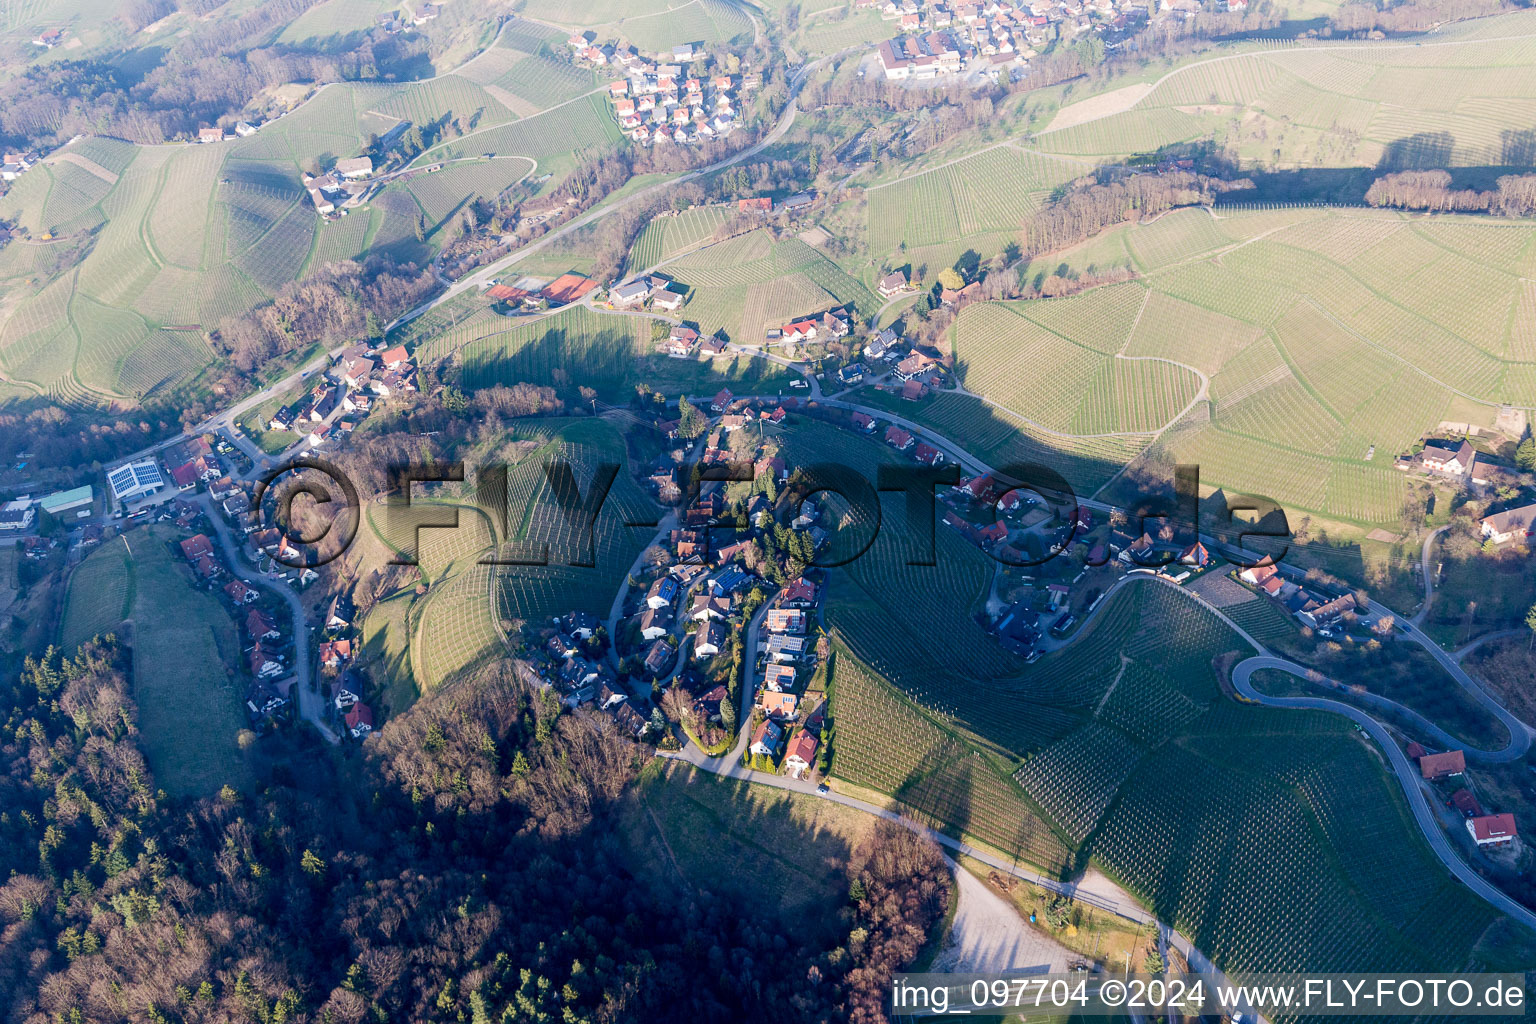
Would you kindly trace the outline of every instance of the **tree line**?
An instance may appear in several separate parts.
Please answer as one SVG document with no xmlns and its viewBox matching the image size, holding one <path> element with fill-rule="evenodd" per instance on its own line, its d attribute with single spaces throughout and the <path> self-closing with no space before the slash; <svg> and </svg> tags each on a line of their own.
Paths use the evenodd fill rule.
<svg viewBox="0 0 1536 1024">
<path fill-rule="evenodd" d="M 1495 188 L 1490 190 L 1452 188 L 1452 174 L 1442 169 L 1391 173 L 1376 179 L 1365 193 L 1365 201 L 1373 206 L 1441 212 L 1484 212 L 1505 217 L 1527 217 L 1536 212 L 1536 174 L 1504 175 L 1497 179 Z"/>
<path fill-rule="evenodd" d="M 55 651 L 28 661 L 16 685 L 0 695 L 0 873 L 0 981 L 11 1020 L 33 1024 L 74 1021 L 197 1024 L 204 1022 L 525 1021 L 569 1024 L 651 1020 L 738 1021 L 769 1005 L 785 1022 L 884 1021 L 881 1004 L 891 973 L 909 963 L 948 904 L 950 881 L 936 846 L 887 821 L 847 855 L 847 903 L 827 908 L 833 939 L 819 940 L 734 896 L 729 872 L 677 886 L 643 881 L 631 873 L 620 810 L 648 750 L 621 735 L 607 716 L 566 710 L 510 659 L 487 663 L 389 723 L 363 747 L 340 751 L 301 737 L 271 737 L 254 786 L 197 799 L 166 799 L 138 749 L 129 652 L 111 638 L 100 638 L 67 657 Z"/>
<path fill-rule="evenodd" d="M 1219 194 L 1253 187 L 1248 178 L 1231 181 L 1187 171 L 1125 173 L 1102 181 L 1092 178 L 1080 179 L 1064 194 L 1039 211 L 1024 224 L 1025 256 L 1032 256 L 1063 249 L 1083 241 L 1114 225 L 1144 219 L 1178 207 L 1213 204 Z"/>
</svg>

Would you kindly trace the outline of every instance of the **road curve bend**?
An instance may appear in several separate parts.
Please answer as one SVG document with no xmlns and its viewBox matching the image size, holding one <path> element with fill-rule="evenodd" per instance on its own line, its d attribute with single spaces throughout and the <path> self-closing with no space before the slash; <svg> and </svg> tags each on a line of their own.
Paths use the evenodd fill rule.
<svg viewBox="0 0 1536 1024">
<path fill-rule="evenodd" d="M 1430 847 L 1450 873 L 1488 903 L 1536 931 L 1536 912 L 1517 902 L 1476 872 L 1462 859 L 1437 821 L 1423 790 L 1419 772 L 1383 726 L 1365 711 L 1339 701 L 1321 697 L 1276 697 L 1262 694 L 1252 686 L 1252 672 L 1267 668 L 1291 672 L 1298 666 L 1273 656 L 1256 656 L 1239 663 L 1233 671 L 1233 686 L 1246 698 L 1263 706 L 1324 710 L 1344 715 L 1364 729 L 1385 753 L 1400 783 L 1413 815 Z"/>
</svg>

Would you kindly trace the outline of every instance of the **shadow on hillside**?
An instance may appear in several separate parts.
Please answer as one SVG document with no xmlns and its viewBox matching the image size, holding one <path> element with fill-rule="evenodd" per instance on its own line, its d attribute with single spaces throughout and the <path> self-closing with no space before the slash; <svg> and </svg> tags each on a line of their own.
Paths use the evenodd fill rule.
<svg viewBox="0 0 1536 1024">
<path fill-rule="evenodd" d="M 1304 203 L 1346 205 L 1363 205 L 1370 185 L 1384 174 L 1418 170 L 1446 170 L 1451 176 L 1453 189 L 1492 190 L 1501 176 L 1531 173 L 1536 163 L 1536 130 L 1503 131 L 1499 163 L 1457 166 L 1456 141 L 1448 132 L 1421 133 L 1389 142 L 1380 161 L 1374 167 L 1326 167 L 1271 171 L 1245 170 L 1232 172 L 1252 180 L 1256 188 L 1220 194 L 1214 206 L 1247 206 L 1260 203 Z"/>
</svg>

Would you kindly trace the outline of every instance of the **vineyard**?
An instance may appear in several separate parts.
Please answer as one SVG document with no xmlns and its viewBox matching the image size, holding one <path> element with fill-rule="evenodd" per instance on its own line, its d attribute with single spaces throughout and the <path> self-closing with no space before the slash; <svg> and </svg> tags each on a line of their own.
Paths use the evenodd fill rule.
<svg viewBox="0 0 1536 1024">
<path fill-rule="evenodd" d="M 956 373 L 969 390 L 1033 420 L 1043 428 L 1080 435 L 1152 433 L 1171 423 L 1202 389 L 1199 377 L 1187 367 L 1162 359 L 1128 360 L 1105 355 L 1026 318 L 1016 306 L 988 303 L 965 307 L 955 325 Z M 1085 334 L 1103 330 L 1104 325 L 1090 320 L 1084 327 Z"/>
<path fill-rule="evenodd" d="M 1223 705 L 1196 723 L 1184 741 L 1156 748 L 1132 776 L 1089 844 L 1095 858 L 1228 970 L 1410 970 L 1461 962 L 1495 914 L 1488 907 L 1465 897 L 1440 868 L 1414 828 L 1399 795 L 1370 752 L 1350 738 L 1349 726 L 1330 715 Z"/>
<path fill-rule="evenodd" d="M 674 215 L 657 217 L 648 223 L 637 238 L 631 249 L 628 262 L 630 271 L 635 272 L 652 267 L 708 239 L 728 221 L 731 212 L 724 206 L 703 206 L 686 210 Z"/>
<path fill-rule="evenodd" d="M 895 796 L 904 812 L 945 831 L 979 841 L 1025 861 L 1050 874 L 1062 874 L 1071 862 L 1071 852 L 1042 817 L 1023 790 L 1001 773 L 993 758 L 965 742 L 946 726 L 905 699 L 843 647 L 835 647 L 831 682 L 835 730 L 832 769 L 836 777 Z"/>
<path fill-rule="evenodd" d="M 952 164 L 868 189 L 868 244 L 875 254 L 893 253 L 904 245 L 909 248 L 950 243 L 976 235 L 1001 235 L 1004 242 L 1016 236 L 1025 219 L 1039 208 L 1041 199 L 1051 187 L 1076 175 L 1069 166 L 1005 144 L 989 148 Z"/>
<path fill-rule="evenodd" d="M 1387 212 L 1315 209 L 1270 211 L 1182 211 L 1113 232 L 1145 270 L 1137 282 L 1097 288 L 1066 299 L 976 304 L 963 309 L 952 332 L 957 373 L 969 389 L 1046 429 L 1073 435 L 1109 434 L 1145 445 L 1188 406 L 1191 414 L 1157 437 L 1147 458 L 1201 465 L 1202 482 L 1368 528 L 1400 521 L 1405 481 L 1390 459 L 1474 401 L 1489 424 L 1501 401 L 1529 405 L 1536 301 L 1522 280 L 1534 234 L 1528 225 L 1456 217 L 1421 226 Z M 1209 377 L 1208 402 L 1192 402 L 1202 387 L 1196 371 Z M 916 414 L 936 421 L 942 411 L 936 402 Z M 987 445 L 989 436 L 955 431 Z"/>
<path fill-rule="evenodd" d="M 1055 856 L 1073 863 L 1089 856 L 1227 969 L 1407 970 L 1460 961 L 1495 915 L 1456 891 L 1423 842 L 1392 779 L 1342 722 L 1332 716 L 1238 706 L 1220 695 L 1211 663 L 1216 653 L 1247 649 L 1231 631 L 1189 597 L 1151 581 L 1120 591 L 1069 648 L 986 684 L 994 705 L 1020 704 L 1064 720 L 1054 738 L 1026 745 L 996 713 L 977 719 L 949 711 L 966 699 L 961 680 L 944 693 L 913 691 L 880 666 L 857 658 L 849 635 L 870 624 L 843 616 L 846 593 L 840 586 L 830 593 L 828 613 L 840 640 L 833 679 L 834 773 L 896 797 L 909 814 L 980 837 L 1012 853 L 1008 831 L 1024 821 L 1030 830 L 1016 841 L 1023 859 L 1040 858 L 1040 835 L 1070 840 Z M 1278 623 L 1257 610 L 1265 605 L 1227 579 L 1202 586 L 1227 611 L 1275 636 Z M 1021 791 L 996 788 L 998 764 L 1010 760 Z M 868 646 L 879 651 L 904 642 L 898 627 Z M 943 632 L 951 633 L 962 620 L 951 611 Z"/>
</svg>

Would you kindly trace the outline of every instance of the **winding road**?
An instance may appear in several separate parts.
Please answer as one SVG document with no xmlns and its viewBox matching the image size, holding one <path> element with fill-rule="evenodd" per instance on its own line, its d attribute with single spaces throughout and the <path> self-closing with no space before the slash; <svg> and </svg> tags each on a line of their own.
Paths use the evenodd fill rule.
<svg viewBox="0 0 1536 1024">
<path fill-rule="evenodd" d="M 326 722 L 326 703 L 316 688 L 312 689 L 313 652 L 311 645 L 307 619 L 299 595 L 286 584 L 274 582 L 246 569 L 241 553 L 219 511 L 213 505 L 211 498 L 205 492 L 196 499 L 202 506 L 224 556 L 224 562 L 230 573 L 248 585 L 276 594 L 284 600 L 290 610 L 295 651 L 296 698 L 301 717 L 308 722 L 330 743 L 337 743 L 339 738 Z"/>
</svg>

